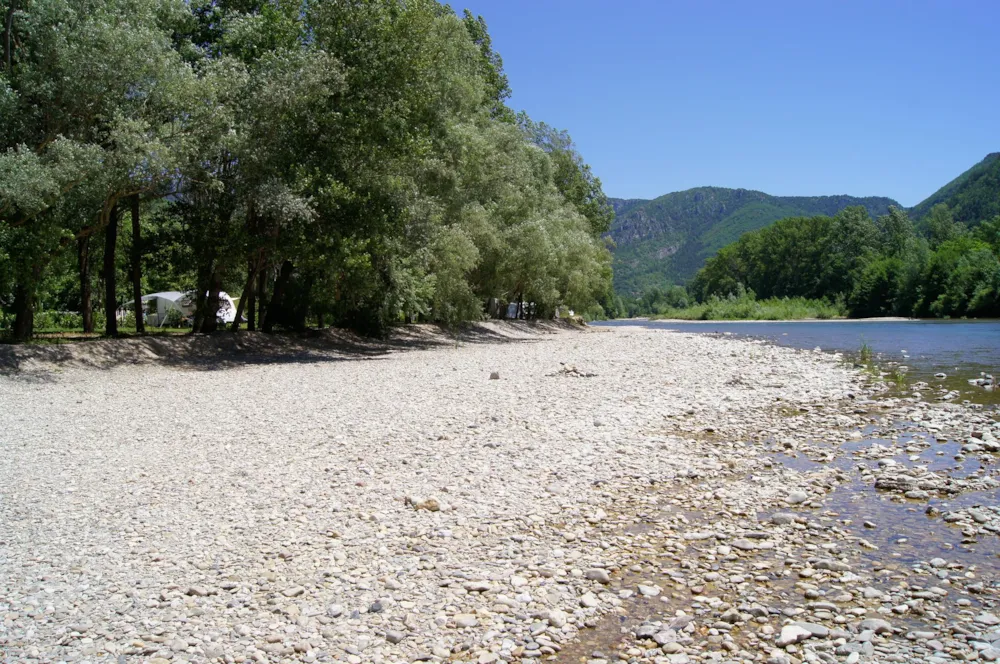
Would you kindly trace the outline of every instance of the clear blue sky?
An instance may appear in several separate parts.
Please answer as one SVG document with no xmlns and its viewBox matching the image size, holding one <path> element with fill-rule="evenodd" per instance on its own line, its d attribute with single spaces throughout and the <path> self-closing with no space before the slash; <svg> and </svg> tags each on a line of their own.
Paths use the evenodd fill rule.
<svg viewBox="0 0 1000 664">
<path fill-rule="evenodd" d="M 511 106 L 557 127 L 567 129 L 611 196 L 647 198 L 700 185 L 752 188 L 778 195 L 850 194 L 891 196 L 907 207 L 915 204 L 989 153 L 1000 150 L 1000 0 L 885 1 L 745 0 L 741 2 L 638 0 L 452 0 L 456 10 L 466 7 L 485 18 L 514 90 Z"/>
</svg>

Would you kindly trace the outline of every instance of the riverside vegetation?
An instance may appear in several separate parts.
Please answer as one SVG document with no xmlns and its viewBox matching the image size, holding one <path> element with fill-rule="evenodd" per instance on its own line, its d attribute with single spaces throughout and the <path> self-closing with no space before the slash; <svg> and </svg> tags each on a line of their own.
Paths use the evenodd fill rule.
<svg viewBox="0 0 1000 664">
<path fill-rule="evenodd" d="M 1000 216 L 968 226 L 955 220 L 947 204 L 935 204 L 920 227 L 913 224 L 904 210 L 891 208 L 889 213 L 873 220 L 862 207 L 848 208 L 834 216 L 799 217 L 784 219 L 757 231 L 747 233 L 709 259 L 686 288 L 676 286 L 664 289 L 655 288 L 635 299 L 619 298 L 615 307 L 625 315 L 652 314 L 675 318 L 726 319 L 826 318 L 839 316 L 1000 317 Z"/>
<path fill-rule="evenodd" d="M 660 315 L 676 318 L 774 318 L 842 316 L 993 317 L 1000 315 L 1000 263 L 1000 153 L 992 153 L 909 211 L 886 198 L 818 197 L 776 197 L 745 190 L 703 188 L 672 194 L 651 201 L 610 199 L 618 214 L 610 233 L 615 243 L 615 278 L 620 298 L 613 303 L 617 316 Z"/>
<path fill-rule="evenodd" d="M 457 322 L 507 310 L 507 302 L 530 303 L 529 316 L 551 315 L 559 304 L 598 315 L 610 295 L 610 256 L 601 238 L 614 214 L 596 179 L 566 134 L 508 109 L 509 85 L 483 19 L 430 0 L 374 2 L 310 2 L 250 0 L 38 0 L 4 3 L 0 42 L 0 331 L 20 341 L 55 319 L 89 333 L 102 323 L 108 337 L 119 333 L 115 311 L 126 301 L 141 309 L 140 294 L 165 289 L 197 292 L 196 331 L 214 331 L 219 291 L 235 294 L 250 329 L 332 324 L 378 333 L 399 321 Z"/>
</svg>

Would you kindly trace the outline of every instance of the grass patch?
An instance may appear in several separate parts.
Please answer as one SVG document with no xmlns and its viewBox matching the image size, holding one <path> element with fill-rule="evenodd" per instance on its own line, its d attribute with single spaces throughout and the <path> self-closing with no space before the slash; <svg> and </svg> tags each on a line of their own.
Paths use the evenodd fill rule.
<svg viewBox="0 0 1000 664">
<path fill-rule="evenodd" d="M 862 344 L 858 354 L 859 361 L 863 363 L 870 363 L 874 357 L 874 353 L 872 347 L 865 342 L 862 342 Z"/>
<path fill-rule="evenodd" d="M 665 308 L 653 318 L 660 319 L 707 320 L 778 320 L 843 318 L 847 316 L 847 309 L 842 303 L 796 297 L 792 298 L 772 298 L 759 300 L 749 294 L 723 298 L 713 297 L 703 303 L 695 304 L 685 308 Z"/>
</svg>

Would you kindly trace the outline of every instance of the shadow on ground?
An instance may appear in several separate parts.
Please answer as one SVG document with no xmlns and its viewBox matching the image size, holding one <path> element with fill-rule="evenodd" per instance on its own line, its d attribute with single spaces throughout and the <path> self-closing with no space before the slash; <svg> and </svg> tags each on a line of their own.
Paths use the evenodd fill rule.
<svg viewBox="0 0 1000 664">
<path fill-rule="evenodd" d="M 217 370 L 247 365 L 309 363 L 382 358 L 392 353 L 462 344 L 490 344 L 536 342 L 540 336 L 579 327 L 558 321 L 504 321 L 465 325 L 454 332 L 435 325 L 411 325 L 395 328 L 387 339 L 367 338 L 343 329 L 317 330 L 302 334 L 266 334 L 258 332 L 220 332 L 210 335 L 163 336 L 92 340 L 46 345 L 0 345 L 0 375 L 46 373 L 71 368 L 111 369 L 131 365 L 157 365 L 192 370 Z"/>
</svg>

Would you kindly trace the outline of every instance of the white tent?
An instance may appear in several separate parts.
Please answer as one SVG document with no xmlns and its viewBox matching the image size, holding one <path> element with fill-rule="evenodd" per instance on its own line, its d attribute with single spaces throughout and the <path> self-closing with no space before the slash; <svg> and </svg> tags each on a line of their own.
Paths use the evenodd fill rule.
<svg viewBox="0 0 1000 664">
<path fill-rule="evenodd" d="M 195 309 L 195 296 L 193 292 L 182 293 L 182 292 L 172 291 L 148 294 L 142 297 L 147 323 L 161 328 L 167 321 L 171 311 L 178 311 L 181 319 L 189 319 L 193 317 Z M 232 323 L 235 319 L 237 309 L 233 300 L 226 292 L 219 292 L 219 309 L 217 313 L 217 318 L 220 323 Z"/>
<path fill-rule="evenodd" d="M 162 292 L 145 295 L 141 297 L 146 315 L 145 319 L 148 324 L 159 327 L 164 326 L 171 311 L 177 311 L 181 319 L 192 317 L 194 310 L 194 301 L 190 294 L 173 291 L 168 292 Z"/>
</svg>

